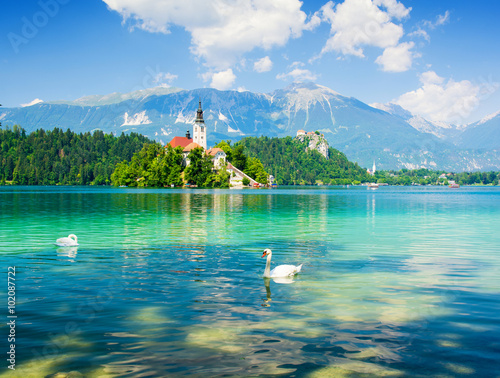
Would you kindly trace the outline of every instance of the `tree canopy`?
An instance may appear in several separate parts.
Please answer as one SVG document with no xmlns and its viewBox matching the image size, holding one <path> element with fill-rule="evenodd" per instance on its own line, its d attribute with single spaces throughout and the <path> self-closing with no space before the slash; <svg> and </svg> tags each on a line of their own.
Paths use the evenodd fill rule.
<svg viewBox="0 0 500 378">
<path fill-rule="evenodd" d="M 0 182 L 4 183 L 8 181 L 18 185 L 86 185 L 93 184 L 97 185 L 110 183 L 110 177 L 118 162 L 131 159 L 134 153 L 138 151 L 148 139 L 138 133 L 123 134 L 119 137 L 104 133 L 100 130 L 78 134 L 69 130 L 65 131 L 58 128 L 48 131 L 40 129 L 27 135 L 25 130 L 18 126 L 2 128 L 0 124 Z"/>
<path fill-rule="evenodd" d="M 320 183 L 327 184 L 349 184 L 370 181 L 370 177 L 367 173 L 366 169 L 359 167 L 357 163 L 349 162 L 346 156 L 338 150 L 329 147 L 329 160 L 315 150 L 306 151 L 307 143 L 291 137 L 279 138 L 262 137 L 257 138 L 253 137 L 247 137 L 236 143 L 233 151 L 242 147 L 247 155 L 247 170 L 251 170 L 257 163 L 251 159 L 259 158 L 263 168 L 274 176 L 277 184 L 284 185 L 311 185 Z"/>
</svg>

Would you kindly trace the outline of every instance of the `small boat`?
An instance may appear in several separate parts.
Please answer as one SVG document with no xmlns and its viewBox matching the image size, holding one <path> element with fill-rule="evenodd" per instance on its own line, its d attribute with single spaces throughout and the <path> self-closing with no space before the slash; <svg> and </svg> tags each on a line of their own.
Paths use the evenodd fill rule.
<svg viewBox="0 0 500 378">
<path fill-rule="evenodd" d="M 460 188 L 460 185 L 456 183 L 453 183 L 449 185 L 449 188 Z"/>
<path fill-rule="evenodd" d="M 379 184 L 375 183 L 368 183 L 368 189 L 377 189 L 379 188 Z"/>
</svg>

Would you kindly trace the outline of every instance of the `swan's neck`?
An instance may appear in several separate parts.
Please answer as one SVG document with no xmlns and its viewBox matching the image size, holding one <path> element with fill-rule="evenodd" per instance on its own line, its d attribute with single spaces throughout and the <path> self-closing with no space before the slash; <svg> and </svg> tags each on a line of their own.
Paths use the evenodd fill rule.
<svg viewBox="0 0 500 378">
<path fill-rule="evenodd" d="M 270 277 L 270 272 L 271 258 L 271 254 L 268 254 L 267 257 L 266 265 L 264 273 L 264 277 Z"/>
</svg>

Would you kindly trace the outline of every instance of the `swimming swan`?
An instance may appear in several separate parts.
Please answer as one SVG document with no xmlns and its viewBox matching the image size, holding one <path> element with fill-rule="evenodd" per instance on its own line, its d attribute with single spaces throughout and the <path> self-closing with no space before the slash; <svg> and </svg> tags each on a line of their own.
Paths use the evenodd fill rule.
<svg viewBox="0 0 500 378">
<path fill-rule="evenodd" d="M 267 256 L 266 267 L 264 273 L 264 277 L 268 277 L 272 278 L 279 277 L 289 277 L 293 276 L 301 271 L 302 264 L 298 266 L 290 265 L 280 265 L 276 267 L 271 271 L 270 268 L 272 252 L 270 249 L 265 249 L 263 253 L 262 257 Z"/>
<path fill-rule="evenodd" d="M 73 234 L 71 234 L 67 237 L 64 237 L 57 239 L 55 244 L 62 247 L 68 247 L 77 246 L 79 245 L 77 241 L 77 236 Z"/>
</svg>

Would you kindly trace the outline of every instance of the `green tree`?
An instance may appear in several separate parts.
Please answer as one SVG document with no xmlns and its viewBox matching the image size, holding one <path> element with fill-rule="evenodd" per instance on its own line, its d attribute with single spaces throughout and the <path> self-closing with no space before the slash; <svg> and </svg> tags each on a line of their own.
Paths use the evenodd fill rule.
<svg viewBox="0 0 500 378">
<path fill-rule="evenodd" d="M 244 146 L 242 145 L 237 145 L 232 151 L 232 158 L 231 163 L 237 168 L 241 170 L 245 170 L 247 163 L 247 158 L 245 154 L 244 153 Z"/>
<path fill-rule="evenodd" d="M 196 185 L 202 188 L 212 172 L 213 166 L 210 156 L 206 155 L 202 148 L 195 148 L 188 154 L 187 159 L 189 160 L 189 164 L 185 170 L 185 178 L 186 182 Z"/>
</svg>

